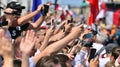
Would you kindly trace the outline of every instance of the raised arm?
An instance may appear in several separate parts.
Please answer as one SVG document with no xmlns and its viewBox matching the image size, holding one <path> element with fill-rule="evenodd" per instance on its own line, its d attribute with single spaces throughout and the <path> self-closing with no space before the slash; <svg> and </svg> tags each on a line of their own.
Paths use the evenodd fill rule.
<svg viewBox="0 0 120 67">
<path fill-rule="evenodd" d="M 34 47 L 36 41 L 35 32 L 32 31 L 34 30 L 28 30 L 26 36 L 22 38 L 20 45 L 20 49 L 22 52 L 22 67 L 30 67 L 29 64 L 30 66 L 29 62 L 29 59 L 30 53 Z"/>
<path fill-rule="evenodd" d="M 3 67 L 13 67 L 13 55 L 14 57 L 13 51 L 14 53 L 12 43 L 10 39 L 11 38 L 7 38 L 9 37 L 5 35 L 5 30 L 1 29 L 0 30 L 0 55 L 4 58 L 4 62 Z"/>
<path fill-rule="evenodd" d="M 20 25 L 32 18 L 39 13 L 40 13 L 40 12 L 43 7 L 42 3 L 41 5 L 38 6 L 37 11 L 36 9 L 33 13 L 32 11 L 31 13 L 21 17 L 21 18 L 18 19 L 18 24 Z"/>
<path fill-rule="evenodd" d="M 49 40 L 51 36 L 52 35 L 54 30 L 53 31 L 53 26 L 52 26 L 47 30 L 46 35 L 42 44 L 39 50 L 42 51 L 48 46 Z"/>
<path fill-rule="evenodd" d="M 29 23 L 31 24 L 29 27 L 29 29 L 35 29 L 39 27 L 39 25 L 40 27 L 42 23 L 45 17 L 46 16 L 41 15 L 38 19 L 39 20 L 35 20 L 37 21 L 33 23 Z"/>
<path fill-rule="evenodd" d="M 66 24 L 66 19 L 65 21 L 61 21 L 63 22 L 59 24 L 58 28 L 56 28 L 56 31 L 55 29 L 54 34 L 57 34 L 61 28 L 63 25 L 64 27 L 65 22 Z"/>
<path fill-rule="evenodd" d="M 53 53 L 57 52 L 58 51 L 67 45 L 67 43 L 68 43 L 72 40 L 76 38 L 80 35 L 81 30 L 81 26 L 76 26 L 78 27 L 74 27 L 69 35 L 62 39 L 52 44 L 45 48 L 44 52 L 43 50 L 39 55 L 37 55 L 33 58 L 35 63 L 37 63 L 40 58 L 44 56 L 51 55 Z"/>
</svg>

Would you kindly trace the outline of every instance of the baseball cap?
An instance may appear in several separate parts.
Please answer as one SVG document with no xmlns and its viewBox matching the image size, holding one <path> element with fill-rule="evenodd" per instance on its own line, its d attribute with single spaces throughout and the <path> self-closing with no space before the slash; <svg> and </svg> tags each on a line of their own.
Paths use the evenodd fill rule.
<svg viewBox="0 0 120 67">
<path fill-rule="evenodd" d="M 114 47 L 118 47 L 118 45 L 114 43 L 111 43 L 107 44 L 106 48 L 105 48 L 107 53 L 110 53 Z"/>
<path fill-rule="evenodd" d="M 21 4 L 17 2 L 13 1 L 11 1 L 11 2 L 7 4 L 6 8 L 17 9 L 15 10 L 25 9 L 25 6 L 21 6 Z"/>
</svg>

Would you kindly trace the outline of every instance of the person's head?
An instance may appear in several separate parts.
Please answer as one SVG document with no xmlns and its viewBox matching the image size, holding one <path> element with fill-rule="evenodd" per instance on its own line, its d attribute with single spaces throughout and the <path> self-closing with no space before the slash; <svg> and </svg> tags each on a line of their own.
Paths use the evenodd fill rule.
<svg viewBox="0 0 120 67">
<path fill-rule="evenodd" d="M 89 48 L 92 47 L 93 43 L 92 39 L 90 38 L 91 39 L 87 38 L 86 38 L 84 39 L 83 39 L 81 43 L 83 47 Z"/>
<path fill-rule="evenodd" d="M 118 58 L 117 57 L 117 61 L 120 65 L 120 54 Z"/>
<path fill-rule="evenodd" d="M 58 58 L 62 67 L 69 67 L 69 62 L 68 64 L 69 59 L 67 55 L 61 54 L 55 54 L 57 55 L 53 55 Z"/>
<path fill-rule="evenodd" d="M 101 32 L 97 34 L 96 37 L 96 42 L 103 44 L 105 44 L 108 40 L 108 35 L 103 32 Z"/>
<path fill-rule="evenodd" d="M 4 14 L 6 18 L 10 19 L 13 25 L 14 24 L 15 24 L 16 21 L 17 23 L 18 17 L 19 19 L 22 12 L 22 9 L 25 9 L 25 6 L 21 6 L 18 2 L 12 1 L 13 2 L 9 2 L 7 5 L 5 11 L 4 9 Z M 13 23 L 13 22 L 14 22 L 15 23 Z"/>
<path fill-rule="evenodd" d="M 22 62 L 20 61 L 22 60 L 19 60 L 15 59 L 14 61 L 13 59 L 14 67 L 21 67 Z"/>
<path fill-rule="evenodd" d="M 118 46 L 118 45 L 114 43 L 110 43 L 106 45 L 105 49 L 107 54 L 110 54 L 111 53 L 113 48 Z"/>
<path fill-rule="evenodd" d="M 36 35 L 37 33 L 37 37 L 41 43 L 43 41 L 46 34 L 47 27 L 45 26 L 43 26 L 41 27 L 40 28 L 37 32 Z"/>
<path fill-rule="evenodd" d="M 59 59 L 57 57 L 51 56 L 45 56 L 43 57 L 37 62 L 36 67 L 62 67 L 60 64 Z"/>
<path fill-rule="evenodd" d="M 13 1 L 12 1 L 7 4 L 6 9 L 9 8 L 11 8 L 13 10 L 12 13 L 13 15 L 17 15 L 20 16 L 22 12 L 22 9 L 25 9 L 25 6 L 21 6 L 21 4 L 17 2 Z"/>
<path fill-rule="evenodd" d="M 114 67 L 114 63 L 109 61 L 109 62 L 106 63 L 104 67 Z"/>
<path fill-rule="evenodd" d="M 114 47 L 112 50 L 110 59 L 111 59 L 112 62 L 116 62 L 115 61 L 118 57 L 120 54 L 120 47 Z"/>
</svg>

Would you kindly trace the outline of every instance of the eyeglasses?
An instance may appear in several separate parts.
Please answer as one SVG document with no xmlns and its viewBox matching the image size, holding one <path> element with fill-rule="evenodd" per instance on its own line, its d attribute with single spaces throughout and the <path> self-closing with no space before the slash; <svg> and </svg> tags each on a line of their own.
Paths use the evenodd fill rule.
<svg viewBox="0 0 120 67">
<path fill-rule="evenodd" d="M 12 15 L 12 13 L 11 13 L 3 12 L 8 15 Z"/>
<path fill-rule="evenodd" d="M 5 12 L 4 13 L 8 15 L 13 15 L 20 16 L 22 14 L 18 12 L 9 13 Z"/>
</svg>

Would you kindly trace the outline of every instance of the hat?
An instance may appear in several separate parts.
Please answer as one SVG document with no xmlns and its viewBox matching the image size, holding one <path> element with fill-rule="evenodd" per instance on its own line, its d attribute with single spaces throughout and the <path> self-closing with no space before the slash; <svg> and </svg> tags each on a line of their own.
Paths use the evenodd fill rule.
<svg viewBox="0 0 120 67">
<path fill-rule="evenodd" d="M 21 6 L 20 3 L 13 1 L 9 3 L 8 3 L 6 8 L 17 9 L 17 10 L 24 9 L 25 9 L 25 6 Z"/>
<path fill-rule="evenodd" d="M 106 53 L 110 53 L 114 47 L 117 47 L 118 45 L 114 43 L 110 43 L 106 45 L 108 46 L 105 47 L 106 51 Z"/>
</svg>

